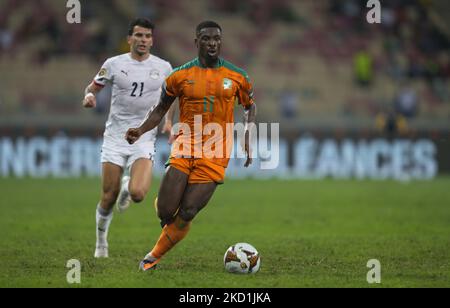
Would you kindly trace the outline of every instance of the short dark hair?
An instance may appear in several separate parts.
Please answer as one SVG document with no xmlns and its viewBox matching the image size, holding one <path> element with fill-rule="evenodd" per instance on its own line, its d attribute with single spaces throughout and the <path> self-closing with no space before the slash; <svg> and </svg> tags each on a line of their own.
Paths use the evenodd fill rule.
<svg viewBox="0 0 450 308">
<path fill-rule="evenodd" d="M 205 28 L 218 28 L 222 33 L 222 29 L 219 24 L 213 21 L 202 21 L 196 28 L 196 36 L 198 36 L 199 35 L 201 30 Z"/>
<path fill-rule="evenodd" d="M 153 23 L 149 20 L 145 18 L 136 18 L 130 22 L 128 30 L 128 35 L 133 35 L 134 30 L 135 26 L 139 26 L 145 28 L 150 29 L 153 31 L 155 27 Z"/>
</svg>

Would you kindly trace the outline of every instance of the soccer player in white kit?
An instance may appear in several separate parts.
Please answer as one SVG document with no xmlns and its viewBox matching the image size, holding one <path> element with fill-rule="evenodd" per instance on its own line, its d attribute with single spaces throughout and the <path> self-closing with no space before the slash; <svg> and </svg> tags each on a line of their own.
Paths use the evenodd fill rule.
<svg viewBox="0 0 450 308">
<path fill-rule="evenodd" d="M 128 128 L 139 126 L 146 118 L 149 111 L 158 103 L 163 82 L 172 70 L 171 64 L 149 53 L 153 43 L 153 33 L 154 25 L 146 19 L 135 19 L 129 26 L 128 41 L 131 52 L 107 59 L 103 66 L 90 85 L 86 88 L 83 103 L 84 108 L 93 108 L 97 105 L 95 96 L 107 83 L 111 83 L 112 87 L 111 107 L 105 130 L 101 156 L 102 168 L 102 195 L 96 211 L 97 239 L 94 257 L 99 258 L 108 257 L 108 244 L 107 239 L 108 231 L 113 215 L 113 209 L 116 202 L 119 212 L 126 210 L 131 201 L 138 203 L 142 202 L 150 187 L 157 129 L 149 132 L 135 144 L 129 145 L 124 137 Z M 164 131 L 171 129 L 171 119 L 167 119 Z M 130 176 L 121 177 L 128 168 Z"/>
</svg>

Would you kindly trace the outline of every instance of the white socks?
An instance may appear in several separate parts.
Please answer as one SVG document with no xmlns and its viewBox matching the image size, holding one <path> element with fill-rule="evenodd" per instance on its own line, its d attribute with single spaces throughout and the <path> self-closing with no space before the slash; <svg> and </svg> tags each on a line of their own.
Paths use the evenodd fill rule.
<svg viewBox="0 0 450 308">
<path fill-rule="evenodd" d="M 96 216 L 96 223 L 97 229 L 96 233 L 97 237 L 97 246 L 108 246 L 107 240 L 108 230 L 113 217 L 113 208 L 109 211 L 105 210 L 99 206 L 101 205 L 99 204 L 97 205 Z"/>
</svg>

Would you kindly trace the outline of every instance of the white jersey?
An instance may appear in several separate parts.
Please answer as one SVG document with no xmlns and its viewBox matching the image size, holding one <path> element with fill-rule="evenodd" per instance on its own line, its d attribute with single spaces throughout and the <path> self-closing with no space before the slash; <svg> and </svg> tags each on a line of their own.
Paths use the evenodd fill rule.
<svg viewBox="0 0 450 308">
<path fill-rule="evenodd" d="M 104 134 L 105 139 L 111 139 L 120 144 L 128 145 L 125 139 L 125 134 L 128 129 L 140 126 L 159 101 L 162 85 L 167 76 L 171 73 L 172 69 L 170 63 L 152 55 L 144 61 L 140 62 L 132 58 L 130 53 L 121 55 L 107 59 L 99 72 L 94 79 L 95 84 L 99 86 L 105 86 L 108 81 L 112 86 L 111 107 Z M 140 138 L 139 142 L 147 142 L 155 138 L 157 127 L 155 130 L 145 134 Z"/>
</svg>

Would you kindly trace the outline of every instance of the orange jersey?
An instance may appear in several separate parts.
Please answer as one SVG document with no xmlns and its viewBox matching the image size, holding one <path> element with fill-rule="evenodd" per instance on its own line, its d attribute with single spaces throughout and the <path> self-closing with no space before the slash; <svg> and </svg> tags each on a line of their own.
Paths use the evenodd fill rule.
<svg viewBox="0 0 450 308">
<path fill-rule="evenodd" d="M 166 79 L 165 88 L 167 95 L 179 98 L 180 114 L 180 124 L 189 126 L 189 133 L 186 133 L 182 126 L 180 133 L 173 145 L 171 157 L 183 157 L 205 158 L 216 164 L 227 167 L 233 143 L 233 133 L 227 133 L 234 122 L 234 108 L 236 100 L 245 107 L 249 107 L 253 102 L 253 92 L 251 83 L 246 72 L 223 59 L 219 59 L 218 65 L 214 68 L 204 68 L 197 58 L 174 70 L 170 76 Z M 219 125 L 222 129 L 222 135 L 218 134 L 217 129 Z"/>
</svg>

